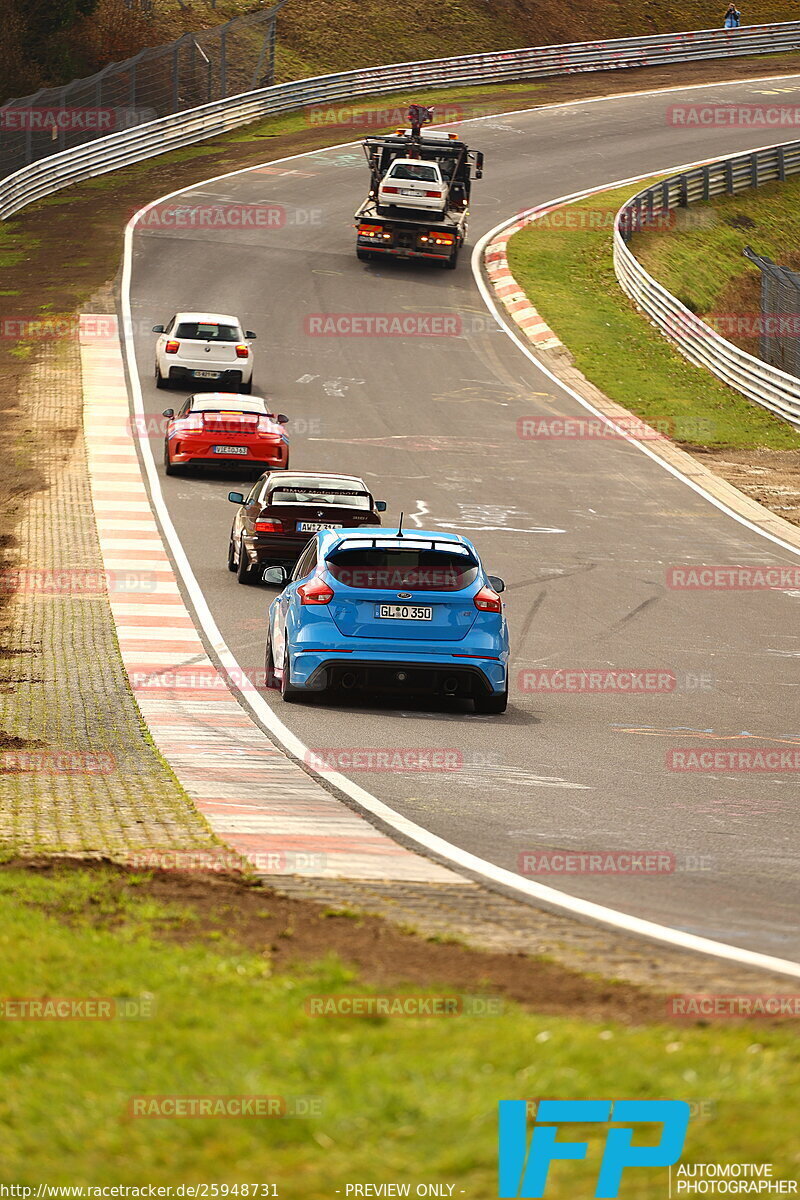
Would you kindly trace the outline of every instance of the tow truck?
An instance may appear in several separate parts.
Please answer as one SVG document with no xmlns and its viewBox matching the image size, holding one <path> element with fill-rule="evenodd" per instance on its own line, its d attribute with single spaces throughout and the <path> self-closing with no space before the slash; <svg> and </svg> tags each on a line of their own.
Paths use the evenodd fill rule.
<svg viewBox="0 0 800 1200">
<path fill-rule="evenodd" d="M 408 113 L 410 128 L 396 130 L 395 134 L 366 138 L 362 144 L 370 172 L 370 188 L 368 196 L 355 213 L 358 259 L 364 262 L 386 256 L 427 259 L 441 262 L 446 268 L 455 269 L 467 232 L 472 177 L 480 179 L 483 173 L 483 153 L 471 150 L 458 134 L 442 131 L 422 131 L 422 127 L 433 120 L 433 108 L 412 104 Z"/>
</svg>

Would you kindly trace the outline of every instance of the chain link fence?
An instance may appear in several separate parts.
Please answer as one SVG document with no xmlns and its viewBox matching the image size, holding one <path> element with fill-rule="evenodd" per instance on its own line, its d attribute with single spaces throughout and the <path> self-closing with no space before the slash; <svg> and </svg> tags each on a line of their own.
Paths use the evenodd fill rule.
<svg viewBox="0 0 800 1200">
<path fill-rule="evenodd" d="M 761 291 L 759 333 L 759 357 L 765 362 L 795 376 L 800 378 L 800 275 L 785 267 L 780 266 L 767 257 L 759 255 L 749 246 L 742 252 L 761 271 Z"/>
<path fill-rule="evenodd" d="M 142 51 L 133 58 L 109 65 L 96 75 L 28 96 L 7 101 L 0 108 L 0 179 L 35 161 L 102 136 L 211 102 L 270 85 L 274 82 L 276 22 L 278 12 L 288 0 L 280 0 L 271 8 L 237 17 L 213 29 L 187 34 L 171 43 Z M 126 0 L 131 6 L 148 4 L 150 0 Z"/>
</svg>

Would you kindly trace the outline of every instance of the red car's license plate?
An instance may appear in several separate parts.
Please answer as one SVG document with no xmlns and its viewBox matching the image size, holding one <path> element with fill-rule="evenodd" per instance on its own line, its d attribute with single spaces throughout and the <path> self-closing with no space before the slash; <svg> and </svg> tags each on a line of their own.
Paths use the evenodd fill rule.
<svg viewBox="0 0 800 1200">
<path fill-rule="evenodd" d="M 249 452 L 247 447 L 237 446 L 216 445 L 213 449 L 215 454 L 227 454 L 247 456 Z"/>
</svg>

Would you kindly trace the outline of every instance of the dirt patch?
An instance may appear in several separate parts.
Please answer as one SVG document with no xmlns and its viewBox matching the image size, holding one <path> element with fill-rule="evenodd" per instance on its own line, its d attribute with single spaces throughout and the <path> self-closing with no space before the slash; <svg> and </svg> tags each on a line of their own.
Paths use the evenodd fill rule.
<svg viewBox="0 0 800 1200">
<path fill-rule="evenodd" d="M 631 1025 L 665 1021 L 665 996 L 624 983 L 612 983 L 586 976 L 547 961 L 520 954 L 489 953 L 457 944 L 427 940 L 378 918 L 282 896 L 261 885 L 232 874 L 155 871 L 145 876 L 106 861 L 13 859 L 0 865 L 0 871 L 22 870 L 55 878 L 71 872 L 101 870 L 108 883 L 102 910 L 89 899 L 83 912 L 61 913 L 56 904 L 46 908 L 48 914 L 69 923 L 82 922 L 112 928 L 125 924 L 124 898 L 146 898 L 187 908 L 192 918 L 185 923 L 166 923 L 156 931 L 161 939 L 185 943 L 209 940 L 216 946 L 223 939 L 258 954 L 268 953 L 277 972 L 314 964 L 333 954 L 357 970 L 361 983 L 381 989 L 405 984 L 500 996 L 537 1012 Z M 118 915 L 111 911 L 115 897 L 121 901 Z"/>
</svg>

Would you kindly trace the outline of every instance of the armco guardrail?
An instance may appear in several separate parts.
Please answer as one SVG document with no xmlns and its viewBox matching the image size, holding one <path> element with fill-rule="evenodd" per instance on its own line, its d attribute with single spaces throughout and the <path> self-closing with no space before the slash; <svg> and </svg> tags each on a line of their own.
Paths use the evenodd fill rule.
<svg viewBox="0 0 800 1200">
<path fill-rule="evenodd" d="M 0 181 L 0 219 L 4 219 L 27 205 L 70 184 L 206 139 L 269 115 L 370 95 L 386 94 L 399 89 L 448 87 L 528 79 L 576 72 L 605 70 L 767 53 L 800 48 L 800 21 L 730 30 L 706 30 L 556 46 L 547 46 L 369 68 L 277 85 L 207 104 L 101 137 L 37 161 Z"/>
<path fill-rule="evenodd" d="M 690 362 L 706 368 L 723 381 L 759 405 L 765 407 L 800 430 L 800 380 L 738 348 L 687 309 L 645 270 L 626 244 L 634 231 L 645 229 L 673 210 L 723 194 L 734 194 L 767 182 L 784 180 L 787 176 L 800 173 L 800 142 L 793 142 L 723 159 L 665 178 L 634 196 L 620 209 L 615 222 L 613 254 L 616 277 L 623 289 Z"/>
</svg>

